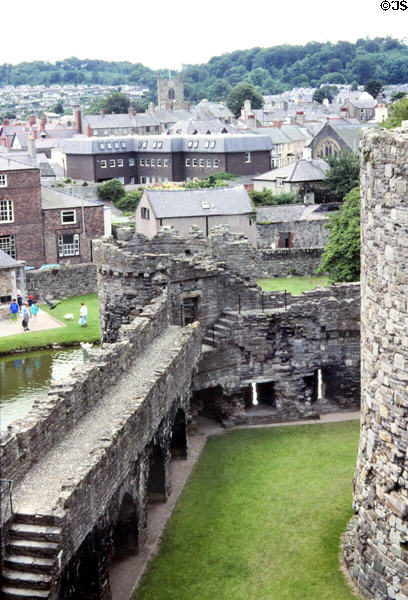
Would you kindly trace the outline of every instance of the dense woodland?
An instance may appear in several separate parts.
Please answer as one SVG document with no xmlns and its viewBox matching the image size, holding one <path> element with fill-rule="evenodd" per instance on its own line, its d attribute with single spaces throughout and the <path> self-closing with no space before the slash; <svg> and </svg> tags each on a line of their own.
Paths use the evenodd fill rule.
<svg viewBox="0 0 408 600">
<path fill-rule="evenodd" d="M 327 83 L 354 83 L 363 84 L 374 79 L 386 84 L 408 83 L 408 46 L 392 37 L 369 39 L 359 39 L 354 44 L 349 42 L 327 43 L 311 42 L 305 45 L 283 45 L 266 48 L 253 48 L 249 50 L 241 50 L 211 58 L 207 64 L 183 66 L 186 99 L 197 101 L 205 97 L 214 101 L 225 99 L 232 87 L 243 81 L 253 84 L 264 94 L 275 94 L 296 87 L 313 87 Z M 91 83 L 118 86 L 125 84 L 134 84 L 149 88 L 146 100 L 155 99 L 156 79 L 159 72 L 166 77 L 168 70 L 155 71 L 139 63 L 121 62 L 110 62 L 99 60 L 82 60 L 72 57 L 55 63 L 37 61 L 21 63 L 17 65 L 4 64 L 0 66 L 0 86 L 6 85 L 71 84 Z"/>
</svg>

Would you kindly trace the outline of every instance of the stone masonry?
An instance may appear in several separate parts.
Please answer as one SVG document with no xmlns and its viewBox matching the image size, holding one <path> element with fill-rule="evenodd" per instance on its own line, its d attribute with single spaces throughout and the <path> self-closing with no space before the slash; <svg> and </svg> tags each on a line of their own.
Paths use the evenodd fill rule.
<svg viewBox="0 0 408 600">
<path fill-rule="evenodd" d="M 344 545 L 346 563 L 353 579 L 365 597 L 375 600 L 408 600 L 408 594 L 408 369 L 408 128 L 391 131 L 381 130 L 365 130 L 361 150 L 362 234 L 362 398 L 361 433 L 354 487 L 354 516 L 349 526 Z"/>
</svg>

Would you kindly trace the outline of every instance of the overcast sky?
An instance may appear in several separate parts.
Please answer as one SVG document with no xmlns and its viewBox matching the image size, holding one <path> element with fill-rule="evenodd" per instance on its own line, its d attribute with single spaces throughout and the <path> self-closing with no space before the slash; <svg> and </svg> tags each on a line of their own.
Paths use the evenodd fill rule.
<svg viewBox="0 0 408 600">
<path fill-rule="evenodd" d="M 382 11 L 379 0 L 291 0 L 264 0 L 228 3 L 222 0 L 208 0 L 201 2 L 182 0 L 134 0 L 127 2 L 72 0 L 68 2 L 16 0 L 12 3 L 14 18 L 9 10 L 3 24 L 0 39 L 0 63 L 9 62 L 15 64 L 23 61 L 44 60 L 53 62 L 70 56 L 139 62 L 154 69 L 161 68 L 180 69 L 182 65 L 206 62 L 213 56 L 239 49 L 247 49 L 256 46 L 267 47 L 279 44 L 302 44 L 312 41 L 354 41 L 360 37 L 391 36 L 408 41 L 408 11 L 395 10 Z"/>
</svg>

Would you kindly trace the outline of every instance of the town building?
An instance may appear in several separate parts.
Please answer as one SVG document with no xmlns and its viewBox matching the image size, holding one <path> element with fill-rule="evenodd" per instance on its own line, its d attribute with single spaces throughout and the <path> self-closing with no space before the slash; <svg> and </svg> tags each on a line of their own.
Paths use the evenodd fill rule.
<svg viewBox="0 0 408 600">
<path fill-rule="evenodd" d="M 307 203 L 314 203 L 314 190 L 321 189 L 326 173 L 329 168 L 329 164 L 322 159 L 318 158 L 309 160 L 301 159 L 287 165 L 272 170 L 253 178 L 254 186 L 255 191 L 262 191 L 264 188 L 269 189 L 275 194 L 283 192 L 293 192 Z"/>
<path fill-rule="evenodd" d="M 192 226 L 197 226 L 207 238 L 212 227 L 219 225 L 228 225 L 231 232 L 244 234 L 253 246 L 256 246 L 256 226 L 254 212 L 248 195 L 243 186 L 199 189 L 148 189 L 144 191 L 136 211 L 136 232 L 144 234 L 149 238 L 153 238 L 161 227 L 171 225 L 183 236 L 187 236 Z"/>
<path fill-rule="evenodd" d="M 210 135 L 179 136 L 181 135 L 113 137 L 102 140 L 94 138 L 82 138 L 67 140 L 64 145 L 66 160 L 67 175 L 73 179 L 100 182 L 115 178 L 126 184 L 141 184 L 171 181 L 182 181 L 198 177 L 206 177 L 214 173 L 226 172 L 238 175 L 254 175 L 270 169 L 270 153 L 272 146 L 270 137 L 246 134 L 216 134 Z"/>
</svg>

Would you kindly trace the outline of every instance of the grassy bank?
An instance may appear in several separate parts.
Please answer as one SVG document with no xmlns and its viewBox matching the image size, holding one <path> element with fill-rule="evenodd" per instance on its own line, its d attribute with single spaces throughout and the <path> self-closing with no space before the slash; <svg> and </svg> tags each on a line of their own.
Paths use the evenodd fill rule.
<svg viewBox="0 0 408 600">
<path fill-rule="evenodd" d="M 68 346 L 81 343 L 81 341 L 94 343 L 100 341 L 99 311 L 98 294 L 89 294 L 87 295 L 77 296 L 65 299 L 52 310 L 46 305 L 40 305 L 40 309 L 49 313 L 55 318 L 67 326 L 53 329 L 49 329 L 41 331 L 31 331 L 10 336 L 0 337 L 0 353 L 7 353 L 38 348 L 43 348 L 51 346 L 55 344 L 59 345 Z M 88 309 L 88 327 L 80 327 L 78 323 L 80 303 L 84 302 Z M 63 318 L 66 313 L 72 313 L 74 317 L 73 321 L 65 321 Z"/>
<path fill-rule="evenodd" d="M 350 600 L 354 598 L 339 569 L 339 540 L 352 513 L 352 480 L 356 458 L 359 429 L 358 422 L 339 423 L 236 431 L 210 439 L 186 487 L 166 528 L 159 555 L 153 560 L 144 579 L 132 600 L 214 600 Z"/>
<path fill-rule="evenodd" d="M 286 290 L 293 295 L 299 295 L 303 292 L 311 290 L 317 287 L 329 285 L 327 277 L 308 276 L 308 277 L 273 278 L 267 279 L 257 279 L 256 281 L 261 288 L 266 291 L 282 291 Z"/>
</svg>

